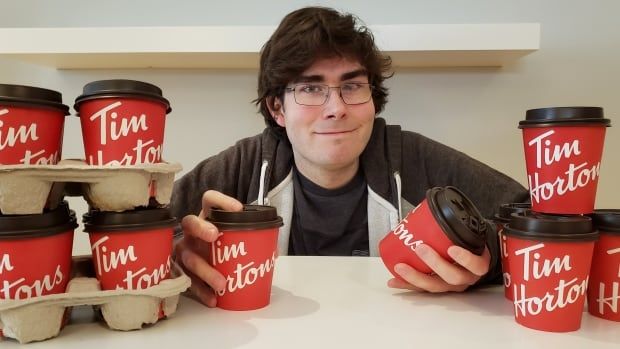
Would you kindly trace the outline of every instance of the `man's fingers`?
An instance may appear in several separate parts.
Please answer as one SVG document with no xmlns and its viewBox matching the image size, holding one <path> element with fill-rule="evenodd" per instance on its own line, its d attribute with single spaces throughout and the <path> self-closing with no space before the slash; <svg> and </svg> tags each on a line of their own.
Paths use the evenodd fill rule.
<svg viewBox="0 0 620 349">
<path fill-rule="evenodd" d="M 490 259 L 490 254 L 486 246 L 483 253 L 480 257 L 467 250 L 461 247 L 457 246 L 450 246 L 447 251 L 449 256 L 457 263 L 472 273 L 480 277 L 486 274 L 489 270 Z"/>
<path fill-rule="evenodd" d="M 181 253 L 181 260 L 184 267 L 191 273 L 206 283 L 215 290 L 224 290 L 226 283 L 224 276 L 207 263 L 204 259 L 189 248 L 184 248 Z"/>
<path fill-rule="evenodd" d="M 429 245 L 422 244 L 417 246 L 415 252 L 422 261 L 427 264 L 430 269 L 446 283 L 448 284 L 457 286 L 464 285 L 468 286 L 474 284 L 479 278 L 479 276 L 474 274 L 462 267 L 449 262 L 442 257 L 433 249 Z"/>
<path fill-rule="evenodd" d="M 423 290 L 397 278 L 393 278 L 389 280 L 388 281 L 387 286 L 391 288 L 406 289 L 414 291 L 425 291 Z"/>
<path fill-rule="evenodd" d="M 241 202 L 234 198 L 224 194 L 218 191 L 212 190 L 208 190 L 203 194 L 202 199 L 202 209 L 199 215 L 200 218 L 205 219 L 209 214 L 212 207 L 216 207 L 228 211 L 240 211 L 243 209 L 243 205 Z"/>
<path fill-rule="evenodd" d="M 437 275 L 429 275 L 418 271 L 408 265 L 403 263 L 395 264 L 394 270 L 398 274 L 407 282 L 415 288 L 429 292 L 434 293 L 453 291 L 459 292 L 465 290 L 468 285 L 451 285 L 446 282 Z M 404 287 L 408 289 L 414 289 L 410 287 Z"/>
<path fill-rule="evenodd" d="M 219 232 L 217 228 L 211 223 L 194 215 L 188 215 L 183 218 L 181 222 L 181 226 L 185 236 L 190 236 L 206 242 L 214 242 L 218 237 Z"/>
<path fill-rule="evenodd" d="M 191 281 L 191 285 L 189 290 L 192 296 L 199 301 L 208 307 L 215 307 L 217 303 L 217 299 L 213 289 L 209 287 L 206 283 L 195 276 L 191 273 L 186 274 L 190 277 Z"/>
</svg>

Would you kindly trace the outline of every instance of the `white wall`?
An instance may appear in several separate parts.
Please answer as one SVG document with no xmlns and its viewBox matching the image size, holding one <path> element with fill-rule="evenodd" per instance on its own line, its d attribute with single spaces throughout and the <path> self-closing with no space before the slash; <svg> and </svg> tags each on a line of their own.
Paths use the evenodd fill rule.
<svg viewBox="0 0 620 349">
<path fill-rule="evenodd" d="M 608 129 L 596 207 L 620 207 L 620 191 L 615 181 L 620 177 L 620 163 L 612 151 L 620 149 L 620 63 L 620 32 L 617 22 L 620 5 L 618 1 L 532 0 L 495 1 L 491 0 L 435 1 L 413 0 L 371 2 L 361 1 L 228 1 L 224 2 L 190 1 L 99 1 L 62 0 L 52 1 L 21 0 L 0 2 L 0 27 L 44 27 L 83 26 L 276 24 L 289 11 L 307 4 L 325 4 L 357 14 L 368 24 L 540 22 L 542 28 L 541 49 L 510 66 L 501 68 L 419 69 L 398 70 L 388 84 L 391 91 L 389 105 L 382 115 L 391 123 L 399 124 L 459 149 L 526 184 L 521 135 L 517 125 L 527 109 L 548 106 L 590 105 L 603 107 L 614 126 Z M 168 119 L 164 155 L 167 160 L 180 162 L 188 171 L 200 160 L 222 150 L 238 139 L 261 132 L 264 124 L 250 101 L 256 96 L 256 70 L 224 71 L 202 70 L 98 70 L 62 71 L 14 62 L 0 58 L 0 82 L 46 87 L 63 92 L 65 103 L 71 105 L 85 83 L 98 79 L 127 78 L 149 81 L 161 87 L 174 108 Z M 64 157 L 83 157 L 78 119 L 69 116 L 65 136 Z M 83 241 L 78 243 L 78 252 L 88 251 Z"/>
</svg>

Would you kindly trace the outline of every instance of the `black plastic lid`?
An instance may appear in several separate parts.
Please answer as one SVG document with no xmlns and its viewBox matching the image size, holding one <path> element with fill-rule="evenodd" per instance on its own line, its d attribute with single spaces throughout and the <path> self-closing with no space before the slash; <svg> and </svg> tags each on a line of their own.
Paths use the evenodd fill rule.
<svg viewBox="0 0 620 349">
<path fill-rule="evenodd" d="M 118 212 L 108 212 L 92 210 L 83 215 L 84 232 L 121 232 L 147 230 L 165 227 L 174 227 L 177 223 L 176 218 L 172 216 L 170 210 L 166 208 L 152 208 L 148 209 L 138 209 L 130 211 Z"/>
<path fill-rule="evenodd" d="M 62 104 L 62 96 L 59 92 L 47 89 L 36 87 L 18 85 L 4 84 L 0 84 L 0 105 L 11 105 L 29 107 L 43 107 L 55 109 L 62 111 L 64 115 L 69 115 L 69 106 Z"/>
<path fill-rule="evenodd" d="M 40 214 L 14 215 L 0 215 L 0 240 L 8 240 L 24 238 L 41 237 L 53 235 L 75 229 L 78 225 L 74 210 L 70 210 L 66 202 L 61 202 L 57 208 L 53 210 L 47 210 Z"/>
<path fill-rule="evenodd" d="M 282 226 L 283 222 L 282 218 L 278 216 L 276 208 L 271 206 L 253 205 L 244 205 L 243 210 L 234 212 L 217 209 L 212 209 L 207 219 L 221 231 L 232 230 L 254 230 L 278 227 Z"/>
<path fill-rule="evenodd" d="M 472 202 L 457 188 L 448 186 L 449 187 L 437 187 L 427 190 L 426 197 L 431 211 L 439 224 L 451 241 L 457 245 L 467 249 L 480 256 L 484 250 L 486 243 L 486 232 L 487 226 L 486 221 Z"/>
<path fill-rule="evenodd" d="M 139 81 L 122 79 L 115 79 L 113 80 L 101 80 L 88 83 L 83 88 L 83 94 L 77 97 L 75 101 L 74 108 L 79 114 L 79 106 L 82 102 L 95 99 L 106 98 L 131 97 L 158 101 L 162 103 L 166 106 L 166 113 L 170 113 L 171 109 L 169 101 L 163 97 L 162 90 L 158 87 L 149 83 Z"/>
<path fill-rule="evenodd" d="M 591 217 L 577 215 L 573 216 L 549 215 L 531 212 L 516 214 L 512 214 L 511 221 L 506 227 L 504 231 L 507 235 L 511 235 L 530 240 L 574 241 L 589 241 L 596 240 L 599 232 L 594 229 Z"/>
<path fill-rule="evenodd" d="M 506 223 L 510 222 L 512 212 L 513 213 L 519 213 L 526 212 L 531 210 L 531 203 L 510 203 L 506 204 L 502 204 L 499 209 L 499 212 L 494 216 L 494 220 Z"/>
<path fill-rule="evenodd" d="M 591 215 L 595 228 L 599 230 L 599 231 L 615 233 L 620 233 L 620 209 L 598 209 Z"/>
<path fill-rule="evenodd" d="M 610 120 L 604 118 L 603 108 L 599 107 L 556 107 L 542 108 L 527 110 L 525 120 L 519 122 L 519 128 L 555 126 L 566 126 L 588 124 L 592 124 L 609 127 L 611 124 Z"/>
</svg>

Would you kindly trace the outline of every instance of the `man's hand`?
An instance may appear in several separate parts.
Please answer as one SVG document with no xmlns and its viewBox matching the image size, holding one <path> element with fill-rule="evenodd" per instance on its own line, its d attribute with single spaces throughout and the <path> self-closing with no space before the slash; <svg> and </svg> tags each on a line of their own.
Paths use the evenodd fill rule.
<svg viewBox="0 0 620 349">
<path fill-rule="evenodd" d="M 402 263 L 395 265 L 394 269 L 405 281 L 395 278 L 388 281 L 388 287 L 430 292 L 434 293 L 447 292 L 461 292 L 478 281 L 484 275 L 489 271 L 491 257 L 487 247 L 480 257 L 463 248 L 456 246 L 452 246 L 448 248 L 448 254 L 455 262 L 451 263 L 444 259 L 433 249 L 429 245 L 422 244 L 416 247 L 415 251 L 420 259 L 424 262 L 432 269 L 434 274 L 429 275 L 420 272 L 406 264 Z"/>
<path fill-rule="evenodd" d="M 243 210 L 243 204 L 235 199 L 219 192 L 211 190 L 204 193 L 202 199 L 202 209 L 199 215 L 188 215 L 183 218 L 181 224 L 183 232 L 183 237 L 175 246 L 175 258 L 181 265 L 192 281 L 190 292 L 201 302 L 209 307 L 216 307 L 215 291 L 223 290 L 226 284 L 226 280 L 223 275 L 207 263 L 209 244 L 217 240 L 219 233 L 218 228 L 204 219 L 209 215 L 212 206 L 230 211 L 239 211 Z"/>
</svg>

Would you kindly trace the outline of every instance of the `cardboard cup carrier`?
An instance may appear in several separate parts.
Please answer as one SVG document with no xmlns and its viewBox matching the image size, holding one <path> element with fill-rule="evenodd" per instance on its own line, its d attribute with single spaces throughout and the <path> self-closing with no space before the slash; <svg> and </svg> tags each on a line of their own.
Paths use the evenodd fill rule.
<svg viewBox="0 0 620 349">
<path fill-rule="evenodd" d="M 414 209 L 391 231 L 380 241 L 379 248 L 380 255 L 385 265 L 396 278 L 401 278 L 394 270 L 394 266 L 399 263 L 405 263 L 424 273 L 429 273 L 433 271 L 416 255 L 415 250 L 418 245 L 423 243 L 433 248 L 440 255 L 447 260 L 452 261 L 446 250 L 451 246 L 456 245 L 467 249 L 477 255 L 481 255 L 486 245 L 486 229 L 493 229 L 485 220 L 473 203 L 460 191 L 453 187 L 436 187 L 428 190 L 425 199 Z"/>
<path fill-rule="evenodd" d="M 73 306 L 92 305 L 99 310 L 108 327 L 119 330 L 130 330 L 139 329 L 145 324 L 152 324 L 176 311 L 179 294 L 189 287 L 191 281 L 170 259 L 172 244 L 172 226 L 177 221 L 164 209 L 148 209 L 118 213 L 90 213 L 85 225 L 92 238 L 96 238 L 93 257 L 71 257 L 74 229 L 77 225 L 75 213 L 69 210 L 66 202 L 61 202 L 56 209 L 30 215 L 0 215 L 0 340 L 3 336 L 15 339 L 22 343 L 43 340 L 57 336 L 68 318 L 67 313 Z M 123 287 L 121 271 L 131 286 Z"/>
<path fill-rule="evenodd" d="M 176 311 L 179 294 L 189 287 L 190 279 L 170 258 L 172 247 L 172 226 L 177 222 L 164 207 L 169 203 L 175 174 L 181 170 L 181 166 L 161 160 L 161 143 L 163 139 L 163 116 L 171 109 L 158 88 L 146 83 L 134 82 L 128 83 L 134 88 L 130 94 L 117 90 L 111 95 L 101 87 L 109 83 L 91 83 L 77 103 L 86 110 L 101 101 L 115 105 L 100 116 L 106 118 L 108 128 L 99 129 L 117 144 L 125 144 L 125 138 L 141 144 L 130 157 L 114 158 L 121 150 L 95 147 L 93 158 L 101 157 L 106 161 L 100 165 L 91 165 L 82 160 L 59 160 L 62 141 L 62 124 L 68 108 L 61 104 L 60 94 L 50 90 L 0 84 L 0 338 L 13 338 L 22 343 L 43 340 L 57 336 L 69 318 L 68 314 L 74 306 L 88 305 L 96 308 L 109 328 L 120 330 L 140 329 L 144 324 L 152 324 Z M 81 196 L 89 203 L 90 211 L 85 217 L 85 225 L 94 243 L 95 258 L 71 256 L 76 215 L 63 200 L 64 196 Z M 137 117 L 124 119 L 125 114 Z M 40 158 L 33 157 L 42 150 Z"/>
</svg>

